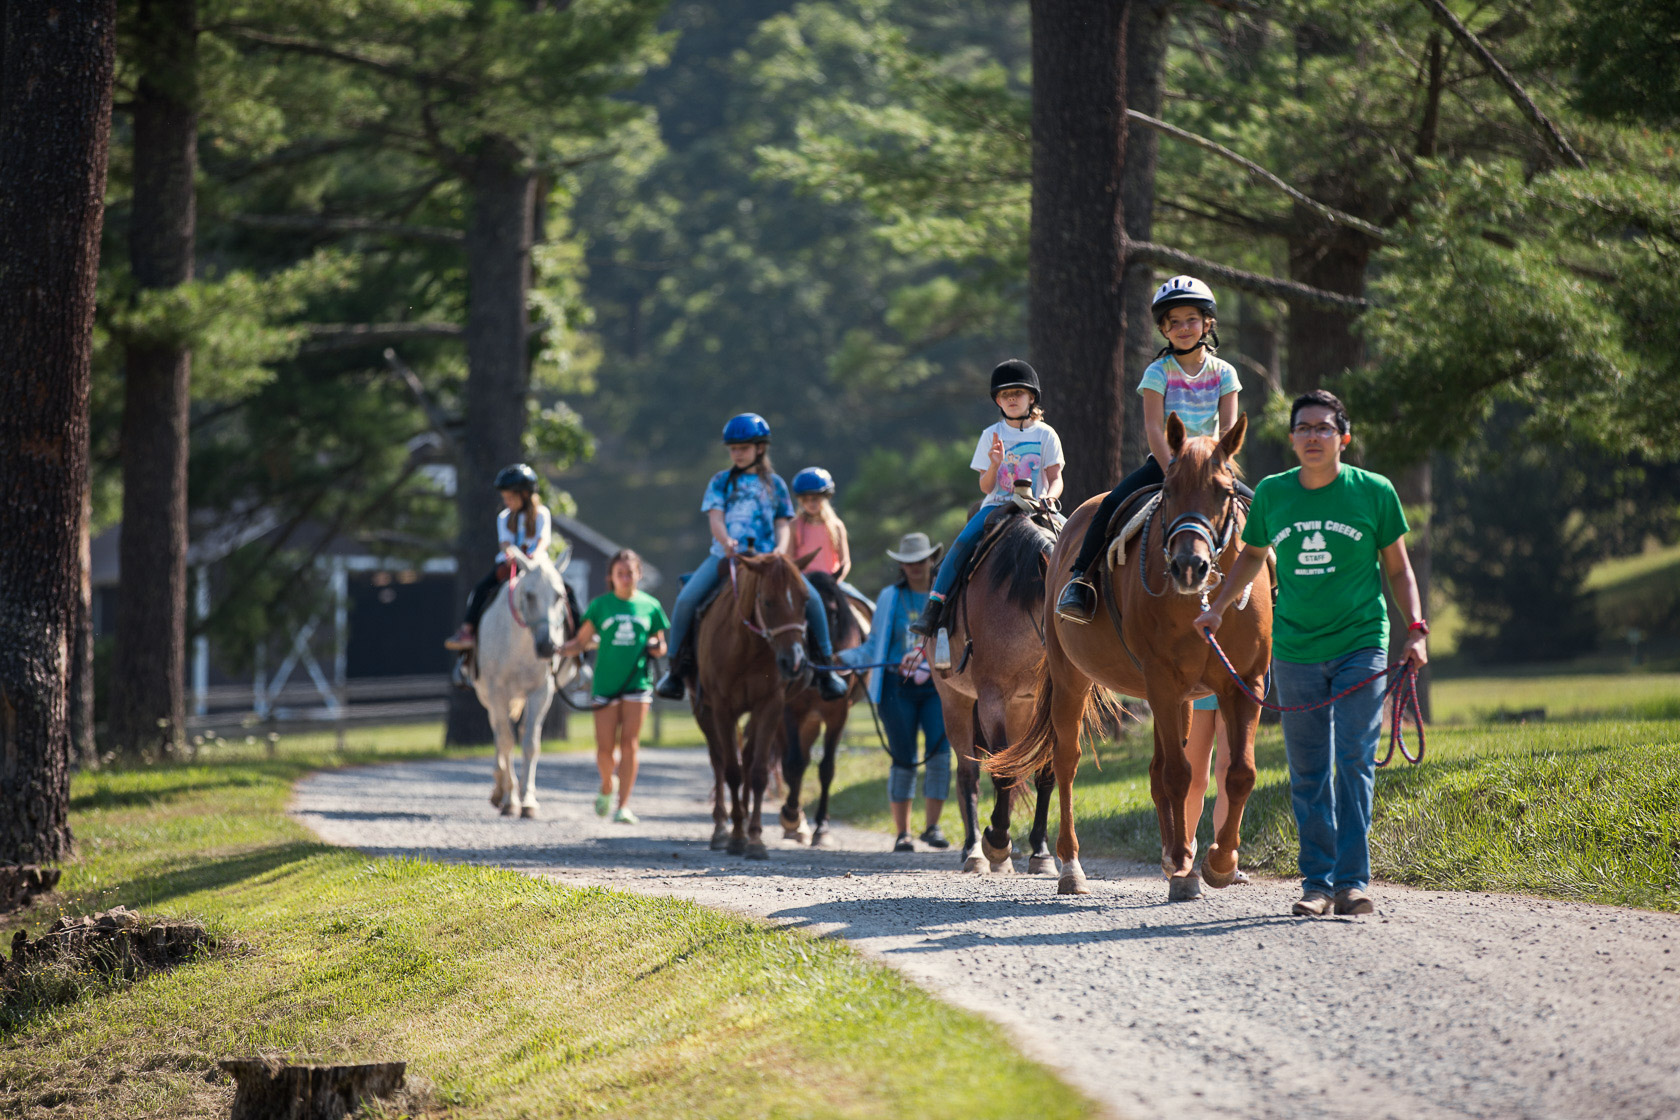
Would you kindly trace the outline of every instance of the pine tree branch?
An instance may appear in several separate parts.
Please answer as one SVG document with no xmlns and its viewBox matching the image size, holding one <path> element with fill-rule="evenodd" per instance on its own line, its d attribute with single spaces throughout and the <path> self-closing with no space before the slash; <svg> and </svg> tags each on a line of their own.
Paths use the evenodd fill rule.
<svg viewBox="0 0 1680 1120">
<path fill-rule="evenodd" d="M 1392 236 L 1377 225 L 1314 200 L 1262 166 L 1211 140 L 1135 110 L 1127 109 L 1127 117 L 1169 136 L 1183 140 L 1241 166 L 1254 178 L 1280 191 L 1332 224 L 1354 229 L 1382 243 L 1392 243 Z"/>
<path fill-rule="evenodd" d="M 1445 26 L 1455 38 L 1480 61 L 1482 65 L 1505 89 L 1555 153 L 1568 165 L 1584 171 L 1587 167 L 1586 161 L 1569 143 L 1555 123 L 1543 113 L 1516 79 L 1458 18 L 1439 0 L 1420 0 L 1436 21 Z"/>
<path fill-rule="evenodd" d="M 1158 264 L 1186 270 L 1242 290 L 1279 299 L 1294 306 L 1312 307 L 1353 315 L 1361 314 L 1370 307 L 1370 301 L 1313 287 L 1294 281 L 1250 272 L 1214 262 L 1158 243 L 1127 240 L 1126 245 L 1126 263 Z"/>
<path fill-rule="evenodd" d="M 464 328 L 457 324 L 437 322 L 423 322 L 409 323 L 400 322 L 383 324 L 313 324 L 305 327 L 308 337 L 298 351 L 303 354 L 332 352 L 419 339 L 460 338 L 464 333 Z"/>
<path fill-rule="evenodd" d="M 249 228 L 341 234 L 365 234 L 453 244 L 463 243 L 466 237 L 462 231 L 445 227 L 424 226 L 359 218 L 339 218 L 315 215 L 286 215 L 234 214 L 231 219 L 233 224 Z"/>
<path fill-rule="evenodd" d="M 425 88 L 442 88 L 459 95 L 472 93 L 471 84 L 460 77 L 418 69 L 308 39 L 281 35 L 238 24 L 227 24 L 222 26 L 227 34 L 261 46 L 317 57 L 365 69 Z"/>
<path fill-rule="evenodd" d="M 433 431 L 443 442 L 450 455 L 459 463 L 462 459 L 458 441 L 450 430 L 449 419 L 425 388 L 419 378 L 409 366 L 401 360 L 394 349 L 386 348 L 382 354 L 398 379 L 404 383 L 416 399 Z"/>
</svg>

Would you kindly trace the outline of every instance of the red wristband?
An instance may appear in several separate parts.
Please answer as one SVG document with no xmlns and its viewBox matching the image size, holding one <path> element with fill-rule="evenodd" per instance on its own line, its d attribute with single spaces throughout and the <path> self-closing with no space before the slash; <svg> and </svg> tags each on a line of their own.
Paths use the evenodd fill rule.
<svg viewBox="0 0 1680 1120">
<path fill-rule="evenodd" d="M 1420 631 L 1427 637 L 1430 632 L 1430 627 L 1427 620 L 1421 619 L 1411 623 L 1408 628 L 1408 631 Z"/>
</svg>

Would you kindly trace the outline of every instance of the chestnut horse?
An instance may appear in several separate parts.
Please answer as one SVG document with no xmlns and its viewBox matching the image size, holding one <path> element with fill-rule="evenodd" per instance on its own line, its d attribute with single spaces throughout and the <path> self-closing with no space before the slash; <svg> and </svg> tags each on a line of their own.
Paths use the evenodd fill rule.
<svg viewBox="0 0 1680 1120">
<path fill-rule="evenodd" d="M 1051 762 L 1059 795 L 1060 823 L 1057 851 L 1063 862 L 1058 893 L 1083 894 L 1089 890 L 1079 859 L 1070 793 L 1081 755 L 1081 739 L 1112 704 L 1102 689 L 1147 697 L 1154 719 L 1154 750 L 1150 773 L 1171 900 L 1199 897 L 1195 868 L 1195 830 L 1203 808 L 1188 799 L 1191 771 L 1184 746 L 1193 697 L 1215 693 L 1227 732 L 1229 814 L 1201 866 L 1201 879 L 1214 888 L 1228 886 L 1236 871 L 1242 811 L 1255 779 L 1253 742 L 1259 711 L 1191 625 L 1238 552 L 1244 510 L 1236 497 L 1234 457 L 1244 442 L 1246 415 L 1222 439 L 1188 438 L 1176 414 L 1168 418 L 1166 436 L 1173 455 L 1155 511 L 1125 550 L 1124 566 L 1094 569 L 1107 610 L 1089 626 L 1057 620 L 1052 609 L 1099 498 L 1086 501 L 1070 520 L 1051 561 L 1045 602 L 1050 619 L 1031 729 L 1022 739 L 987 764 L 996 774 L 1019 778 Z M 1263 572 L 1225 618 L 1220 642 L 1248 687 L 1261 694 L 1270 660 L 1272 609 L 1269 572 Z"/>
<path fill-rule="evenodd" d="M 778 815 L 785 839 L 806 839 L 815 847 L 821 847 L 829 835 L 829 799 L 835 771 L 837 749 L 852 705 L 866 695 L 865 674 L 855 674 L 845 698 L 825 702 L 815 688 L 802 689 L 788 698 L 784 710 L 785 740 L 782 767 L 787 787 L 786 800 Z M 836 653 L 862 645 L 873 617 L 868 605 L 853 599 L 830 573 L 814 572 L 806 575 L 822 597 L 828 614 L 832 646 Z M 801 789 L 818 731 L 823 731 L 823 752 L 818 771 L 820 786 L 814 825 L 807 821 L 801 803 Z"/>
<path fill-rule="evenodd" d="M 965 831 L 961 869 L 966 872 L 1012 873 L 1011 805 L 1014 782 L 994 777 L 994 805 L 989 828 L 977 827 L 981 752 L 999 753 L 1026 733 L 1031 723 L 1043 649 L 1043 611 L 1046 565 L 1056 538 L 1024 514 L 1008 508 L 994 516 L 1006 520 L 945 616 L 954 656 L 953 669 L 934 671 L 947 735 L 957 758 L 958 797 Z M 1027 868 L 1033 874 L 1057 870 L 1047 840 L 1047 813 L 1053 774 L 1045 765 L 1037 779 L 1038 797 L 1029 839 L 1032 849 Z"/>
<path fill-rule="evenodd" d="M 696 636 L 697 688 L 691 689 L 693 713 L 708 744 L 714 775 L 712 847 L 755 859 L 769 858 L 762 836 L 761 811 L 770 768 L 779 744 L 784 702 L 790 691 L 810 685 L 805 617 L 806 586 L 793 560 L 780 553 L 753 556 L 739 555 L 718 561 L 728 566 L 718 594 L 699 621 Z M 729 786 L 731 828 L 725 825 L 724 784 Z M 738 733 L 741 717 L 748 716 L 745 739 Z M 743 793 L 743 779 L 751 788 Z"/>
</svg>

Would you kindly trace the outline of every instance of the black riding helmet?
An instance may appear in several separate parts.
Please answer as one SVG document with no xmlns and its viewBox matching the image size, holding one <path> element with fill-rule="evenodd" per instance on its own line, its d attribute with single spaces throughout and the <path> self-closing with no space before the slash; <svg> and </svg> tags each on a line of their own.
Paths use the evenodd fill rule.
<svg viewBox="0 0 1680 1120">
<path fill-rule="evenodd" d="M 517 463 L 506 467 L 499 471 L 495 479 L 494 487 L 497 491 L 510 490 L 529 494 L 534 493 L 538 485 L 538 477 L 534 469 L 524 463 Z"/>
<path fill-rule="evenodd" d="M 1009 359 L 997 365 L 992 372 L 990 394 L 994 401 L 999 393 L 1008 388 L 1025 388 L 1032 393 L 1035 406 L 1040 401 L 1042 394 L 1038 376 L 1035 369 L 1026 361 L 1019 359 Z"/>
</svg>

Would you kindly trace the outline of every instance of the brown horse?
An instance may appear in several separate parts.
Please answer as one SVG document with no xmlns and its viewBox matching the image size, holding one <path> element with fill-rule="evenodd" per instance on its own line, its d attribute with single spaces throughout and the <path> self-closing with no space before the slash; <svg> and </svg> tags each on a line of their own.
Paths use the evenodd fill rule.
<svg viewBox="0 0 1680 1120">
<path fill-rule="evenodd" d="M 1156 510 L 1125 550 L 1125 565 L 1098 573 L 1109 616 L 1083 626 L 1056 619 L 1052 609 L 1099 499 L 1090 499 L 1072 516 L 1051 561 L 1045 611 L 1051 618 L 1032 726 L 1022 739 L 987 764 L 998 775 L 1021 777 L 1051 761 L 1059 793 L 1060 823 L 1057 852 L 1064 863 L 1058 893 L 1088 893 L 1073 822 L 1071 792 L 1081 753 L 1080 737 L 1111 703 L 1100 689 L 1147 697 L 1154 719 L 1154 751 L 1150 773 L 1171 900 L 1198 897 L 1194 837 L 1202 806 L 1188 799 L 1191 769 L 1184 749 L 1192 697 L 1216 693 L 1227 732 L 1229 814 L 1201 866 L 1201 878 L 1214 888 L 1228 885 L 1236 871 L 1243 806 L 1255 780 L 1253 740 L 1259 712 L 1191 624 L 1237 554 L 1243 513 L 1235 494 L 1235 457 L 1247 432 L 1245 416 L 1221 439 L 1187 437 L 1177 415 L 1169 417 L 1166 435 L 1173 455 Z M 1269 665 L 1272 613 L 1269 573 L 1263 573 L 1227 617 L 1218 637 L 1247 686 L 1259 694 Z"/>
<path fill-rule="evenodd" d="M 994 777 L 994 807 L 989 828 L 977 828 L 981 752 L 999 753 L 1026 733 L 1031 723 L 1043 648 L 1043 611 L 1046 565 L 1056 538 L 1024 514 L 1007 509 L 995 515 L 1006 520 L 946 615 L 952 649 L 956 652 L 952 670 L 935 672 L 947 735 L 956 753 L 959 801 L 965 829 L 961 868 L 966 872 L 1012 873 L 1011 805 L 1014 782 Z M 1038 797 L 1030 839 L 1029 873 L 1057 870 L 1047 840 L 1047 814 L 1053 774 L 1045 765 L 1037 777 Z"/>
<path fill-rule="evenodd" d="M 829 834 L 829 799 L 835 771 L 837 746 L 845 728 L 851 706 L 865 695 L 865 679 L 862 673 L 855 675 L 845 698 L 825 702 L 815 688 L 806 688 L 789 697 L 784 708 L 785 741 L 782 768 L 787 785 L 786 800 L 778 815 L 785 839 L 808 839 L 811 846 L 822 846 Z M 873 615 L 866 604 L 853 600 L 830 573 L 806 573 L 824 601 L 830 627 L 831 644 L 836 653 L 862 645 Z M 819 764 L 820 793 L 815 812 L 815 826 L 806 820 L 801 803 L 801 786 L 811 758 L 811 751 L 819 731 L 823 732 L 823 754 Z"/>
<path fill-rule="evenodd" d="M 714 775 L 712 847 L 755 859 L 769 858 L 762 836 L 762 804 L 788 694 L 809 684 L 804 610 L 808 591 L 793 560 L 782 554 L 731 557 L 718 562 L 728 565 L 720 592 L 699 621 L 696 637 L 697 687 L 691 691 L 693 712 L 708 744 Z M 728 784 L 731 827 L 725 825 L 723 785 Z M 744 741 L 738 731 L 741 717 L 748 716 Z M 742 791 L 743 779 L 749 784 L 750 807 Z"/>
</svg>

